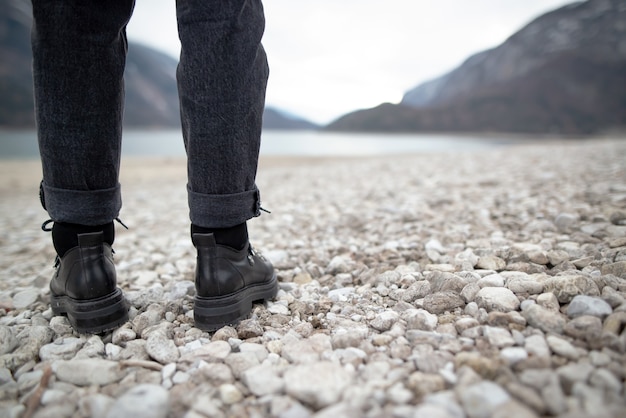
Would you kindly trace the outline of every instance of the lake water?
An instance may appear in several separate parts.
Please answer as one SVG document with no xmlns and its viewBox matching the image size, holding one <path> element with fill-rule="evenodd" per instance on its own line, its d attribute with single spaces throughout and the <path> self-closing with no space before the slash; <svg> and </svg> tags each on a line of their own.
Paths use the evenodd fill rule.
<svg viewBox="0 0 626 418">
<path fill-rule="evenodd" d="M 275 156 L 364 156 L 438 152 L 475 151 L 513 144 L 520 141 L 503 136 L 483 136 L 419 134 L 361 134 L 307 131 L 264 131 L 262 136 L 261 155 Z M 122 154 L 126 156 L 165 157 L 163 156 L 184 157 L 185 153 L 181 134 L 179 130 L 125 130 L 123 138 Z M 36 159 L 39 155 L 35 131 L 0 131 L 0 159 Z"/>
</svg>

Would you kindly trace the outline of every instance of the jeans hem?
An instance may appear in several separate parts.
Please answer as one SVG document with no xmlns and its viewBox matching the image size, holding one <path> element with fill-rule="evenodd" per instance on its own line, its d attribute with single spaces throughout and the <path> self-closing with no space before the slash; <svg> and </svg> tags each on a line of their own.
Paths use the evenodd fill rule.
<svg viewBox="0 0 626 418">
<path fill-rule="evenodd" d="M 79 224 L 84 225 L 102 225 L 113 221 L 119 214 L 122 204 L 120 183 L 115 188 L 88 191 L 53 188 L 43 183 L 41 184 L 42 194 L 42 203 L 52 220 L 56 222 L 62 222 Z"/>
<path fill-rule="evenodd" d="M 260 192 L 256 186 L 251 190 L 240 193 L 232 194 L 218 194 L 220 195 L 198 193 L 191 190 L 189 184 L 187 187 L 191 223 L 198 226 L 206 228 L 228 228 L 242 223 L 252 218 L 260 215 Z"/>
</svg>

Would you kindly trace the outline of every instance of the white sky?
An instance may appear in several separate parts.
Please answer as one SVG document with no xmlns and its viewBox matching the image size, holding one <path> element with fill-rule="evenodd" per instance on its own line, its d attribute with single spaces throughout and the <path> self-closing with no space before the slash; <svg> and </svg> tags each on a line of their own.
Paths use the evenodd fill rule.
<svg viewBox="0 0 626 418">
<path fill-rule="evenodd" d="M 316 122 L 325 124 L 350 111 L 372 107 L 384 102 L 398 103 L 406 91 L 425 81 L 439 76 L 456 67 L 472 54 L 498 45 L 537 16 L 573 1 L 571 0 L 265 0 L 266 28 L 263 42 L 269 58 L 270 72 L 266 103 Z M 177 33 L 174 0 L 137 0 L 134 15 L 128 27 L 128 39 L 154 47 L 177 57 L 180 49 Z"/>
</svg>

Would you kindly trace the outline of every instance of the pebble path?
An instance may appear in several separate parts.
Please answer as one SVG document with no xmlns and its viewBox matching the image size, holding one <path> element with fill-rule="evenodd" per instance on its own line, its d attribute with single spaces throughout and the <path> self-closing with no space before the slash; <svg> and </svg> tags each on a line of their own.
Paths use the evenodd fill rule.
<svg viewBox="0 0 626 418">
<path fill-rule="evenodd" d="M 65 318 L 51 315 L 48 286 L 54 255 L 49 236 L 37 228 L 47 216 L 37 203 L 38 162 L 0 161 L 0 417 L 180 417 L 191 418 L 210 417 L 433 417 L 437 418 L 626 417 L 626 140 L 595 140 L 497 147 L 491 150 L 366 158 L 262 159 L 258 179 L 265 207 L 273 211 L 249 222 L 252 244 L 276 265 L 281 286 L 275 301 L 255 306 L 249 319 L 209 334 L 194 327 L 192 311 L 195 253 L 189 237 L 183 160 L 126 160 L 122 169 L 124 207 L 120 217 L 131 229 L 118 228 L 114 249 L 119 281 L 131 306 L 129 323 L 103 336 L 75 334 Z"/>
</svg>

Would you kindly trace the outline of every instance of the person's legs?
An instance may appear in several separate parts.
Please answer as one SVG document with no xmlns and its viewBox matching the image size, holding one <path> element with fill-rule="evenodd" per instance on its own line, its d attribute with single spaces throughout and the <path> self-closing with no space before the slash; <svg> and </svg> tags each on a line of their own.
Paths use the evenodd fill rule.
<svg viewBox="0 0 626 418">
<path fill-rule="evenodd" d="M 264 29 L 263 7 L 260 0 L 177 0 L 177 18 L 182 49 L 177 75 L 180 100 L 183 135 L 188 158 L 188 198 L 193 242 L 198 251 L 196 274 L 196 295 L 194 303 L 194 319 L 197 327 L 209 331 L 234 322 L 250 313 L 253 301 L 275 297 L 277 290 L 276 274 L 271 264 L 253 251 L 248 242 L 246 221 L 260 214 L 260 196 L 255 181 L 259 152 L 266 85 L 269 71 L 261 40 Z"/>
<path fill-rule="evenodd" d="M 117 217 L 121 206 L 119 175 L 123 97 L 123 74 L 127 47 L 125 29 L 134 7 L 134 0 L 109 2 L 93 0 L 60 1 L 56 2 L 33 0 L 33 21 L 32 39 L 35 110 L 43 175 L 40 192 L 43 205 L 54 222 L 52 229 L 53 242 L 58 255 L 56 270 L 50 285 L 53 313 L 67 315 L 72 325 L 80 332 L 96 333 L 115 328 L 128 320 L 127 305 L 117 285 L 111 247 L 114 237 L 113 219 Z"/>
</svg>

